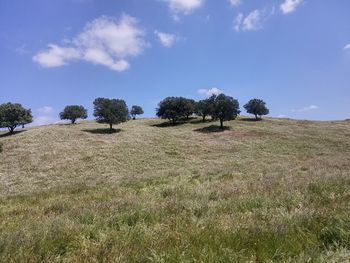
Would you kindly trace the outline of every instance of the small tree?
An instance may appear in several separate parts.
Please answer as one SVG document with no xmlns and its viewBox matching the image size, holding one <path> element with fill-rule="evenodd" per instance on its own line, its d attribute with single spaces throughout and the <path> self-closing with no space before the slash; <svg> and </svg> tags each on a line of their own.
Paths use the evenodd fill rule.
<svg viewBox="0 0 350 263">
<path fill-rule="evenodd" d="M 197 115 L 202 117 L 203 122 L 204 122 L 206 117 L 210 115 L 212 115 L 213 111 L 214 102 L 216 97 L 216 95 L 212 95 L 211 97 L 207 99 L 201 100 L 197 103 L 196 112 Z"/>
<path fill-rule="evenodd" d="M 87 111 L 83 106 L 73 105 L 69 105 L 71 106 L 66 106 L 63 111 L 59 115 L 61 120 L 70 120 L 73 125 L 75 123 L 77 119 L 86 119 L 87 117 Z"/>
<path fill-rule="evenodd" d="M 248 103 L 244 105 L 245 110 L 246 108 L 247 113 L 254 114 L 256 119 L 257 121 L 258 119 L 258 115 L 261 119 L 261 116 L 270 114 L 269 113 L 269 109 L 266 107 L 266 103 L 263 100 L 259 99 L 253 99 L 248 102 Z"/>
<path fill-rule="evenodd" d="M 133 106 L 132 107 L 130 113 L 134 121 L 136 119 L 136 115 L 140 115 L 144 114 L 144 112 L 142 108 L 142 107 L 135 105 Z"/>
<path fill-rule="evenodd" d="M 129 113 L 128 108 L 124 100 L 117 99 L 97 98 L 94 102 L 94 111 L 93 115 L 96 117 L 96 121 L 100 123 L 105 123 L 109 124 L 111 132 L 113 129 L 113 124 L 118 124 L 127 121 L 129 117 Z"/>
<path fill-rule="evenodd" d="M 18 126 L 22 126 L 22 127 L 26 124 L 31 123 L 33 120 L 32 114 L 30 109 L 27 109 L 23 108 L 21 104 L 17 103 L 6 103 L 0 105 L 0 128 L 8 128 L 10 134 L 13 134 L 16 127 Z"/>
<path fill-rule="evenodd" d="M 221 94 L 217 96 L 216 95 L 213 106 L 213 111 L 212 115 L 214 119 L 219 119 L 220 121 L 220 127 L 223 128 L 223 122 L 229 120 L 235 119 L 238 115 L 240 113 L 238 101 L 229 96 L 223 95 L 225 94 Z"/>
</svg>

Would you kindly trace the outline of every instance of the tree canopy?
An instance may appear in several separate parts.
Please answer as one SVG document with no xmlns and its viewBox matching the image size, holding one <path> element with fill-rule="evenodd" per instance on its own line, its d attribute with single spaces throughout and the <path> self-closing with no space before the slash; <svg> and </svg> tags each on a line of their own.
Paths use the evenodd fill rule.
<svg viewBox="0 0 350 263">
<path fill-rule="evenodd" d="M 12 134 L 17 126 L 22 126 L 26 124 L 31 123 L 33 120 L 32 114 L 30 109 L 25 109 L 21 104 L 17 103 L 12 103 L 8 102 L 10 103 L 5 103 L 0 105 L 0 128 L 8 128 L 9 132 Z"/>
<path fill-rule="evenodd" d="M 141 106 L 133 105 L 130 112 L 131 115 L 134 120 L 136 119 L 136 115 L 140 115 L 144 114 L 144 112 Z"/>
<path fill-rule="evenodd" d="M 180 118 L 186 118 L 190 112 L 191 111 L 188 100 L 186 98 L 180 97 L 167 97 L 158 104 L 158 108 L 156 110 L 156 115 L 161 118 L 165 119 L 169 119 L 174 125 Z"/>
<path fill-rule="evenodd" d="M 86 119 L 87 117 L 87 111 L 83 106 L 75 105 L 69 105 L 71 106 L 66 106 L 62 112 L 60 114 L 60 119 L 63 120 L 70 120 L 73 125 L 75 123 L 77 119 Z"/>
<path fill-rule="evenodd" d="M 219 94 L 219 95 L 215 97 L 213 105 L 213 111 L 212 115 L 214 119 L 219 119 L 220 121 L 220 127 L 223 128 L 223 122 L 226 121 L 231 120 L 236 118 L 240 112 L 239 107 L 239 102 L 235 99 L 229 96 L 227 96 L 223 94 Z"/>
<path fill-rule="evenodd" d="M 97 98 L 94 102 L 94 111 L 93 115 L 96 117 L 96 121 L 100 123 L 106 123 L 110 125 L 110 130 L 114 129 L 112 128 L 113 124 L 118 124 L 124 122 L 126 122 L 129 118 L 129 113 L 128 108 L 124 100 L 119 99 Z"/>
<path fill-rule="evenodd" d="M 196 101 L 192 99 L 188 99 L 186 98 L 180 97 L 180 104 L 183 105 L 183 114 L 186 119 L 190 119 L 188 118 L 195 113 L 196 109 Z"/>
<path fill-rule="evenodd" d="M 245 110 L 246 108 L 247 113 L 254 114 L 256 119 L 257 121 L 258 119 L 258 115 L 261 119 L 261 116 L 270 114 L 269 113 L 269 109 L 266 107 L 266 103 L 263 100 L 259 99 L 253 99 L 248 102 L 248 103 L 244 105 Z"/>
<path fill-rule="evenodd" d="M 205 118 L 208 116 L 212 115 L 213 111 L 214 102 L 216 97 L 216 95 L 212 95 L 211 97 L 203 100 L 198 101 L 197 104 L 196 109 L 196 113 L 197 115 L 202 117 L 203 121 L 205 121 Z"/>
</svg>

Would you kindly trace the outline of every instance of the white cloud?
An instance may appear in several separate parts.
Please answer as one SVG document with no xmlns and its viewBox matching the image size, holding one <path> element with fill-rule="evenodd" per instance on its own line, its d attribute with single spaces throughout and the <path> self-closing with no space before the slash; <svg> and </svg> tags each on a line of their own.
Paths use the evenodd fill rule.
<svg viewBox="0 0 350 263">
<path fill-rule="evenodd" d="M 200 89 L 196 91 L 201 95 L 208 97 L 210 97 L 212 95 L 218 95 L 222 93 L 223 93 L 223 91 L 215 87 L 214 88 L 204 89 Z"/>
<path fill-rule="evenodd" d="M 57 67 L 61 66 L 66 65 L 69 60 L 77 59 L 81 57 L 81 55 L 78 49 L 74 48 L 66 47 L 61 47 L 57 45 L 53 44 L 49 44 L 47 50 L 39 52 L 38 54 L 33 57 L 33 60 L 38 63 L 43 67 L 48 68 L 53 67 Z"/>
<path fill-rule="evenodd" d="M 177 37 L 173 34 L 166 33 L 157 31 L 155 31 L 155 34 L 158 36 L 159 40 L 163 46 L 167 47 L 171 47 L 177 40 Z"/>
<path fill-rule="evenodd" d="M 344 46 L 344 50 L 350 50 L 350 43 Z"/>
<path fill-rule="evenodd" d="M 169 4 L 168 5 L 171 11 L 175 20 L 179 20 L 179 14 L 187 15 L 191 13 L 195 10 L 199 8 L 203 5 L 204 1 L 205 0 L 162 0 Z"/>
<path fill-rule="evenodd" d="M 258 30 L 262 28 L 262 24 L 266 18 L 265 11 L 262 11 L 257 9 L 251 12 L 245 17 L 242 13 L 238 14 L 234 22 L 234 29 L 237 31 L 241 31 L 241 30 L 245 31 L 249 31 Z"/>
<path fill-rule="evenodd" d="M 240 5 L 242 1 L 240 0 L 229 0 L 229 1 L 231 5 L 232 6 L 236 6 Z"/>
<path fill-rule="evenodd" d="M 111 17 L 103 16 L 87 24 L 82 32 L 77 36 L 71 40 L 65 41 L 66 46 L 62 46 L 54 44 L 49 44 L 47 50 L 41 51 L 32 58 L 43 67 L 57 67 L 62 66 L 73 60 L 83 60 L 94 64 L 103 65 L 111 69 L 119 72 L 127 70 L 130 66 L 127 59 L 141 54 L 148 45 L 144 39 L 145 34 L 139 27 L 136 19 L 127 15 L 123 15 L 119 21 Z"/>
<path fill-rule="evenodd" d="M 292 12 L 296 10 L 296 8 L 304 1 L 302 0 L 285 0 L 280 6 L 280 8 L 283 13 L 283 14 L 287 14 Z"/>
<path fill-rule="evenodd" d="M 314 105 L 310 105 L 308 106 L 303 108 L 297 109 L 293 109 L 292 112 L 305 112 L 309 111 L 318 110 L 319 108 L 318 106 Z"/>
<path fill-rule="evenodd" d="M 32 123 L 28 126 L 36 126 L 52 124 L 57 122 L 58 120 L 54 113 L 54 109 L 52 107 L 48 106 L 44 106 L 44 107 L 36 109 L 34 112 L 34 118 L 33 123 Z"/>
</svg>

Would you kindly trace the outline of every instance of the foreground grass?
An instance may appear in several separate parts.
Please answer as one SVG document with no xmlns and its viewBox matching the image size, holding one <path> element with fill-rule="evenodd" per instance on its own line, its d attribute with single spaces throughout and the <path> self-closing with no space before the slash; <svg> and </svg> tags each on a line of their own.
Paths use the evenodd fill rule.
<svg viewBox="0 0 350 263">
<path fill-rule="evenodd" d="M 33 128 L 10 137 L 0 137 L 3 147 L 0 164 L 0 261 L 9 262 L 56 262 L 279 262 L 347 262 L 350 254 L 350 122 L 315 122 L 269 119 L 262 122 L 233 121 L 226 124 L 231 128 L 219 133 L 212 123 L 203 124 L 195 120 L 190 123 L 173 127 L 159 127 L 160 120 L 144 120 L 132 121 L 119 126 L 120 130 L 112 134 L 104 133 L 101 125 L 90 122 L 72 126 L 62 125 Z"/>
</svg>

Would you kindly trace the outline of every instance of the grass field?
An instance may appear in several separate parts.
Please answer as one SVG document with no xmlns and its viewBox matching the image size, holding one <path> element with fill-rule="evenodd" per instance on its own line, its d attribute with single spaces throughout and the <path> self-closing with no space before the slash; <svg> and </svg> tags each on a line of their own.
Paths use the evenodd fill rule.
<svg viewBox="0 0 350 263">
<path fill-rule="evenodd" d="M 229 128 L 220 133 L 213 122 L 201 123 L 199 119 L 173 127 L 161 124 L 162 120 L 150 119 L 131 121 L 117 126 L 118 130 L 113 135 L 105 132 L 107 126 L 93 122 L 85 122 L 75 125 L 54 125 L 31 128 L 10 136 L 0 133 L 3 151 L 0 156 L 0 262 L 349 262 L 350 256 L 350 122 L 313 122 L 271 118 L 258 122 L 241 119 L 225 123 Z"/>
</svg>

